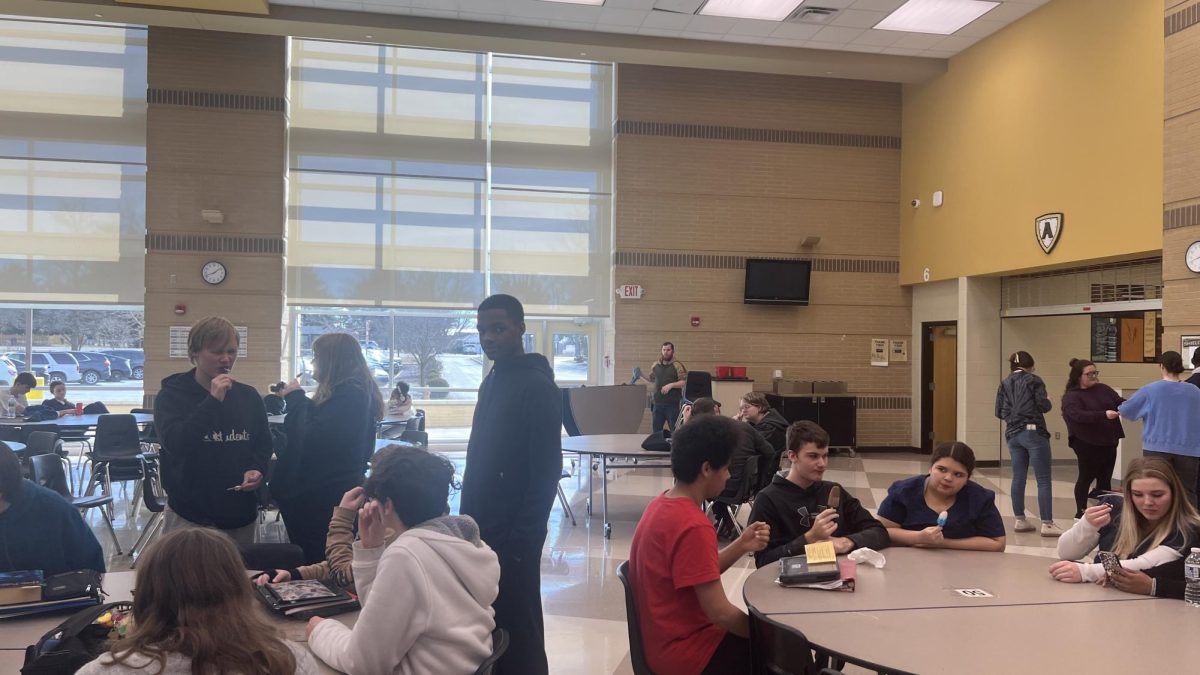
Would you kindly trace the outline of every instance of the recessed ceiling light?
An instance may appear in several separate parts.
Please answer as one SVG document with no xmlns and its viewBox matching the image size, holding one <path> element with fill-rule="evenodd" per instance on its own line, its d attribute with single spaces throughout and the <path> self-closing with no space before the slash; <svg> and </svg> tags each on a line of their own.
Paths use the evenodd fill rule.
<svg viewBox="0 0 1200 675">
<path fill-rule="evenodd" d="M 909 0 L 873 27 L 876 29 L 946 35 L 953 33 L 982 16 L 1001 3 L 982 0 Z"/>
<path fill-rule="evenodd" d="M 598 6 L 603 5 L 605 0 L 541 0 L 547 2 L 557 2 L 561 3 L 574 4 Z"/>
<path fill-rule="evenodd" d="M 99 13 L 95 13 L 94 16 L 96 18 L 103 18 L 103 14 Z"/>
<path fill-rule="evenodd" d="M 366 34 L 365 36 L 364 34 L 364 38 L 368 39 L 372 39 L 375 37 L 371 34 Z"/>
<path fill-rule="evenodd" d="M 793 13 L 803 0 L 708 0 L 698 13 L 704 15 L 737 18 L 755 19 L 773 21 L 782 21 Z"/>
</svg>

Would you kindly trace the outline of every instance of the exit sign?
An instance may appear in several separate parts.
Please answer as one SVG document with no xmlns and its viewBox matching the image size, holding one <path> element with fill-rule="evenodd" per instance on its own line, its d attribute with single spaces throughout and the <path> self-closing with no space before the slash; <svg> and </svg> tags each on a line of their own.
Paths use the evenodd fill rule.
<svg viewBox="0 0 1200 675">
<path fill-rule="evenodd" d="M 634 284 L 627 284 L 619 287 L 615 290 L 618 296 L 623 299 L 640 299 L 644 293 L 644 289 L 642 286 Z"/>
</svg>

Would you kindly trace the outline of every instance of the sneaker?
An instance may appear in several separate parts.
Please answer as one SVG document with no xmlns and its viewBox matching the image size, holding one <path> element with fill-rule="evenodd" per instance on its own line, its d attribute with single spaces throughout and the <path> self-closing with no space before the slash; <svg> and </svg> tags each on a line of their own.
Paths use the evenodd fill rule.
<svg viewBox="0 0 1200 675">
<path fill-rule="evenodd" d="M 1014 532 L 1031 532 L 1035 530 L 1035 527 L 1024 518 L 1017 518 L 1014 523 Z"/>
<path fill-rule="evenodd" d="M 1048 523 L 1042 523 L 1040 530 L 1040 535 L 1043 537 L 1060 537 L 1064 532 L 1053 522 Z"/>
</svg>

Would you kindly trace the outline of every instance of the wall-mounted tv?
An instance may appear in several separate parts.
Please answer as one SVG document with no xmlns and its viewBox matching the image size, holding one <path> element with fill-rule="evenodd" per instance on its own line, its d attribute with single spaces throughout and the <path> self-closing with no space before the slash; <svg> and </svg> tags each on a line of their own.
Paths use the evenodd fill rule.
<svg viewBox="0 0 1200 675">
<path fill-rule="evenodd" d="M 799 305 L 809 305 L 811 266 L 811 260 L 747 259 L 746 264 L 744 304 Z"/>
</svg>

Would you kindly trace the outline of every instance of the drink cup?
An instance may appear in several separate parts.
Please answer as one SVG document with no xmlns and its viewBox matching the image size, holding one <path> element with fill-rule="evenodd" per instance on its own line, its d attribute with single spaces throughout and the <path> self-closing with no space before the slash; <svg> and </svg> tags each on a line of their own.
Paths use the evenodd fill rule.
<svg viewBox="0 0 1200 675">
<path fill-rule="evenodd" d="M 80 402 L 81 403 L 77 403 L 75 407 L 75 411 L 76 415 L 82 415 L 84 407 L 82 403 Z"/>
</svg>

